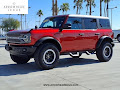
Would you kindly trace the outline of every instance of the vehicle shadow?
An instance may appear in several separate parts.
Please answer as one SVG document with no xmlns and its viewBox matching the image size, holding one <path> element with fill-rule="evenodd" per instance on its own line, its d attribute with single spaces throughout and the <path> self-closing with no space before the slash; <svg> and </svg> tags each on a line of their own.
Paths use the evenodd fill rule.
<svg viewBox="0 0 120 90">
<path fill-rule="evenodd" d="M 4 65 L 0 65 L 0 76 L 9 76 L 21 74 L 27 74 L 32 72 L 36 72 L 43 71 L 45 70 L 40 70 L 34 62 L 32 62 L 25 64 L 21 65 L 13 64 Z M 97 60 L 91 59 L 86 59 L 82 58 L 78 59 L 66 58 L 65 59 L 61 59 L 60 58 L 59 63 L 56 68 L 63 68 L 72 66 L 77 65 L 85 65 L 90 64 L 101 63 Z"/>
<path fill-rule="evenodd" d="M 57 67 L 55 68 L 67 67 L 77 65 L 84 65 L 91 64 L 100 63 L 98 60 L 92 59 L 78 58 L 66 58 L 64 59 L 60 59 L 60 61 Z"/>
</svg>

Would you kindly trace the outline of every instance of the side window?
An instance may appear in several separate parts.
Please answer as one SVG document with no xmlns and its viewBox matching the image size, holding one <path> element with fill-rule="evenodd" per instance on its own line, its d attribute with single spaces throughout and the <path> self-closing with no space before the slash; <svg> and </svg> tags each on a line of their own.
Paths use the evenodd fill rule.
<svg viewBox="0 0 120 90">
<path fill-rule="evenodd" d="M 71 24 L 71 29 L 82 29 L 82 19 L 80 18 L 69 17 L 67 21 L 67 24 Z"/>
<path fill-rule="evenodd" d="M 109 19 L 99 19 L 100 28 L 105 29 L 110 29 L 110 24 Z"/>
<path fill-rule="evenodd" d="M 84 29 L 97 29 L 97 20 L 96 19 L 88 18 L 84 18 Z"/>
<path fill-rule="evenodd" d="M 50 22 L 48 23 L 43 27 L 48 27 L 49 26 L 53 27 L 53 22 L 52 21 L 48 21 Z"/>
</svg>

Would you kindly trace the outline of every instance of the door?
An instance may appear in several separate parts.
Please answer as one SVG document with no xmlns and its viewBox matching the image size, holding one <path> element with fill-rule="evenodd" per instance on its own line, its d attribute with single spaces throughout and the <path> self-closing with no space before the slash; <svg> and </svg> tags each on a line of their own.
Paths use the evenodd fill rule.
<svg viewBox="0 0 120 90">
<path fill-rule="evenodd" d="M 63 29 L 62 33 L 61 31 L 60 34 L 60 39 L 62 47 L 62 52 L 79 51 L 79 48 L 83 48 L 84 47 L 83 38 L 85 37 L 81 37 L 79 38 L 80 29 L 82 29 L 82 19 L 74 17 L 69 17 L 67 21 L 67 24 L 71 24 L 71 29 Z M 78 45 L 81 44 L 81 46 Z"/>
<path fill-rule="evenodd" d="M 83 29 L 79 30 L 79 35 L 77 36 L 78 42 L 78 47 L 76 47 L 80 49 L 78 50 L 91 50 L 95 49 L 97 41 L 98 41 L 100 34 L 97 29 L 98 28 L 97 23 L 97 19 L 91 18 L 82 18 L 83 25 Z"/>
</svg>

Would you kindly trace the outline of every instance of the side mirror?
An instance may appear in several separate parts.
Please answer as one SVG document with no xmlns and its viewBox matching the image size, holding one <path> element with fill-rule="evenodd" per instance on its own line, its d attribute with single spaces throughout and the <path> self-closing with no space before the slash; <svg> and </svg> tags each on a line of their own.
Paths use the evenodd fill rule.
<svg viewBox="0 0 120 90">
<path fill-rule="evenodd" d="M 71 29 L 71 24 L 64 24 L 63 29 Z"/>
<path fill-rule="evenodd" d="M 60 28 L 59 30 L 61 33 L 63 29 L 71 29 L 71 24 L 64 24 L 63 28 Z"/>
<path fill-rule="evenodd" d="M 35 29 L 37 29 L 38 28 L 36 24 Z"/>
</svg>

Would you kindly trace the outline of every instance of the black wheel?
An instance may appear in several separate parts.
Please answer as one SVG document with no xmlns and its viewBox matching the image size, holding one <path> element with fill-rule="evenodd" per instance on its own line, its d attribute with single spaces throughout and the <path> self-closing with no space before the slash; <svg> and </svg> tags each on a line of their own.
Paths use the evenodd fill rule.
<svg viewBox="0 0 120 90">
<path fill-rule="evenodd" d="M 120 42 L 120 34 L 117 38 L 118 42 Z"/>
<path fill-rule="evenodd" d="M 59 56 L 59 52 L 55 45 L 54 45 L 50 43 L 46 43 L 46 44 L 41 45 L 36 52 L 34 58 L 37 65 L 42 69 L 46 70 L 54 68 L 58 62 Z"/>
<path fill-rule="evenodd" d="M 102 44 L 96 51 L 97 58 L 98 58 L 100 62 L 106 62 L 110 60 L 112 56 L 113 52 L 113 50 L 112 45 L 108 42 L 103 42 Z"/>
<path fill-rule="evenodd" d="M 73 58 L 78 58 L 83 54 L 79 52 L 74 52 L 76 53 L 69 53 L 69 55 Z"/>
<path fill-rule="evenodd" d="M 27 56 L 20 56 L 10 55 L 11 59 L 18 64 L 24 64 L 26 63 L 31 59 Z"/>
</svg>

